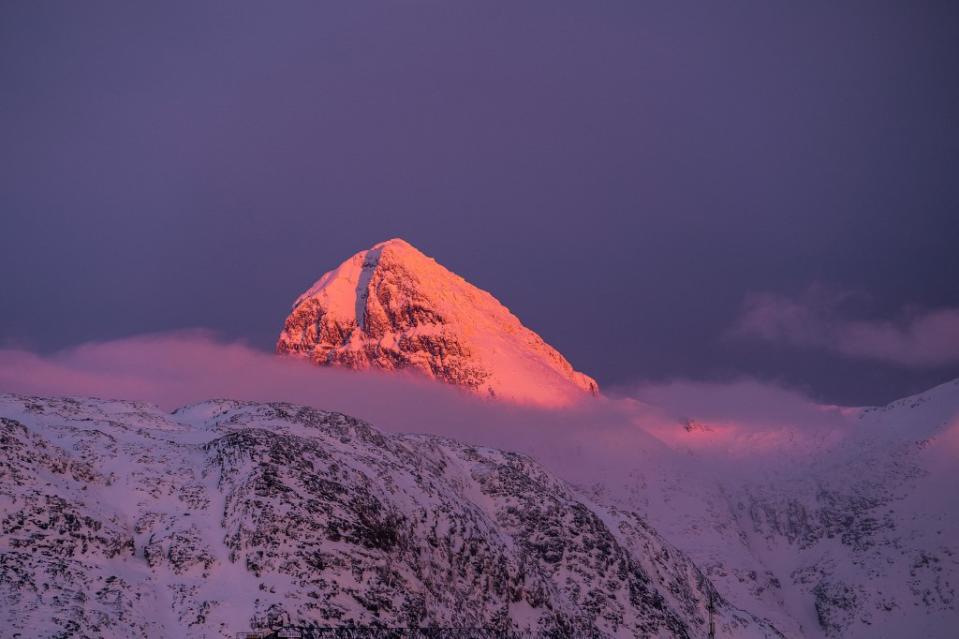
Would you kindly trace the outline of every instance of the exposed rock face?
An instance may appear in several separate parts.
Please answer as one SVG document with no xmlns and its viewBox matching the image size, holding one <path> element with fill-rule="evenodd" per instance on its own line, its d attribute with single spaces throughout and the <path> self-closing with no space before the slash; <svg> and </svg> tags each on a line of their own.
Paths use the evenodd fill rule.
<svg viewBox="0 0 959 639">
<path fill-rule="evenodd" d="M 32 398 L 0 395 L 0 438 L 5 453 L 0 461 L 0 617 L 6 636 L 189 637 L 233 637 L 236 632 L 285 626 L 481 627 L 499 636 L 598 637 L 707 637 L 710 599 L 718 637 L 780 637 L 771 625 L 726 603 L 700 571 L 635 514 L 594 504 L 526 457 L 430 436 L 387 435 L 352 417 L 290 405 L 210 401 L 167 414 L 151 406 L 130 402 Z"/>
<path fill-rule="evenodd" d="M 322 277 L 296 301 L 277 343 L 277 352 L 305 357 L 320 365 L 341 366 L 354 369 L 411 370 L 483 395 L 542 404 L 565 404 L 583 395 L 599 393 L 595 380 L 575 370 L 561 354 L 525 326 L 489 293 L 478 289 L 400 239 L 393 239 L 356 254 Z"/>
</svg>

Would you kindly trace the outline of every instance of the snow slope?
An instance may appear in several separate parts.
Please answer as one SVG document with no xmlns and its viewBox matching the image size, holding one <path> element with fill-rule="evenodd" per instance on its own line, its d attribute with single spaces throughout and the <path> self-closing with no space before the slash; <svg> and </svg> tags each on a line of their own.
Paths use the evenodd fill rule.
<svg viewBox="0 0 959 639">
<path fill-rule="evenodd" d="M 959 454 L 959 379 L 880 408 L 843 409 L 830 429 L 778 427 L 752 432 L 739 443 L 731 427 L 692 420 L 676 424 L 671 433 L 655 432 L 683 458 L 643 460 L 644 469 L 621 486 L 606 482 L 592 488 L 594 498 L 635 510 L 693 559 L 732 602 L 767 616 L 786 636 L 814 638 L 953 637 L 959 627 Z"/>
<path fill-rule="evenodd" d="M 261 404 L 219 400 L 192 405 L 168 414 L 146 403 L 0 395 L 0 612 L 4 636 L 231 637 L 242 631 L 286 626 L 483 627 L 498 636 L 603 637 L 707 637 L 711 599 L 718 637 L 781 637 L 769 623 L 728 603 L 694 564 L 634 513 L 594 503 L 526 457 L 425 435 L 387 435 L 352 417 L 288 404 Z"/>
<path fill-rule="evenodd" d="M 438 380 L 464 387 L 481 395 L 545 405 L 564 405 L 582 396 L 599 392 L 595 380 L 573 369 L 568 360 L 522 323 L 490 294 L 468 283 L 401 239 L 393 239 L 359 252 L 325 275 L 297 299 L 277 343 L 277 352 L 305 357 L 318 364 L 340 366 L 357 369 L 412 370 Z"/>
<path fill-rule="evenodd" d="M 591 429 L 553 429 L 533 437 L 508 437 L 515 428 L 470 430 L 477 443 L 516 447 L 543 460 L 552 474 L 525 457 L 435 436 L 387 435 L 342 415 L 281 404 L 206 402 L 168 414 L 142 403 L 4 396 L 0 403 L 0 445 L 0 605 L 6 629 L 41 628 L 41 637 L 74 627 L 94 636 L 217 636 L 259 624 L 337 619 L 332 623 L 412 623 L 404 611 L 415 610 L 424 624 L 505 624 L 514 631 L 564 628 L 570 635 L 629 636 L 640 627 L 653 636 L 703 636 L 706 594 L 716 587 L 721 637 L 780 633 L 796 638 L 952 637 L 958 624 L 959 541 L 959 380 L 880 408 L 833 409 L 826 428 L 801 423 L 744 429 L 695 414 L 681 421 L 638 424 L 635 436 L 607 429 L 596 434 L 616 444 L 613 448 L 581 439 Z M 557 476 L 581 484 L 572 489 Z M 423 594 L 422 606 L 408 597 Z"/>
</svg>

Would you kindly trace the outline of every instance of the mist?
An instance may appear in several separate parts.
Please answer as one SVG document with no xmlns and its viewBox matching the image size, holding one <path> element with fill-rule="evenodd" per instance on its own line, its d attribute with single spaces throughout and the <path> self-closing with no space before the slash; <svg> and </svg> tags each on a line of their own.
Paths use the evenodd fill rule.
<svg viewBox="0 0 959 639">
<path fill-rule="evenodd" d="M 784 451 L 791 455 L 842 440 L 855 409 L 820 405 L 792 390 L 747 379 L 717 385 L 679 380 L 664 384 L 636 383 L 561 409 L 512 404 L 478 397 L 450 386 L 407 374 L 363 372 L 317 367 L 303 361 L 257 350 L 243 343 L 224 341 L 207 331 L 196 330 L 90 343 L 47 355 L 16 349 L 0 350 L 0 391 L 45 396 L 81 396 L 148 401 L 170 412 L 180 406 L 215 398 L 270 402 L 283 401 L 345 413 L 368 421 L 381 430 L 396 433 L 426 433 L 528 454 L 575 484 L 625 485 L 630 477 L 677 465 L 691 472 L 749 473 L 781 464 Z M 700 452 L 698 464 L 689 464 L 675 458 Z"/>
</svg>

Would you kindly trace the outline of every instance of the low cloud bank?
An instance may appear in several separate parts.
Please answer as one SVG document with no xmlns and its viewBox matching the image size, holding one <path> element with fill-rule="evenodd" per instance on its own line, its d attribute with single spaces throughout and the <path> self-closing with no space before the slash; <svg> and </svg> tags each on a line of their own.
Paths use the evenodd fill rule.
<svg viewBox="0 0 959 639">
<path fill-rule="evenodd" d="M 169 334 L 148 335 L 84 345 L 46 356 L 20 350 L 0 350 L 0 391 L 39 395 L 69 395 L 150 401 L 167 410 L 214 397 L 258 401 L 285 401 L 346 413 L 366 420 L 385 431 L 438 434 L 469 443 L 492 446 L 533 454 L 552 467 L 565 467 L 574 480 L 586 477 L 595 460 L 621 457 L 626 461 L 666 450 L 665 446 L 631 421 L 638 409 L 623 403 L 591 398 L 580 404 L 558 410 L 521 406 L 479 398 L 449 386 L 410 375 L 352 371 L 317 367 L 296 359 L 259 351 L 239 343 L 223 343 L 207 332 L 195 331 Z"/>
<path fill-rule="evenodd" d="M 796 393 L 751 381 L 723 384 L 677 382 L 624 389 L 618 399 L 592 397 L 565 409 L 534 408 L 481 399 L 445 385 L 406 375 L 365 373 L 315 367 L 304 362 L 259 351 L 239 343 L 225 343 L 202 331 L 154 335 L 88 344 L 46 356 L 20 350 L 0 350 L 0 391 L 42 395 L 75 395 L 151 401 L 168 410 L 205 399 L 224 398 L 259 401 L 287 401 L 350 414 L 367 420 L 385 431 L 432 433 L 466 442 L 528 453 L 573 482 L 615 484 L 638 472 L 647 474 L 675 464 L 693 448 L 714 449 L 733 466 L 741 459 L 775 458 L 786 446 L 795 451 L 798 441 L 819 442 L 842 433 L 846 414 L 838 408 L 820 406 Z"/>
<path fill-rule="evenodd" d="M 841 302 L 848 294 L 824 294 L 821 290 L 813 289 L 799 300 L 773 294 L 757 294 L 748 298 L 743 312 L 733 332 L 738 336 L 832 351 L 851 358 L 878 361 L 914 369 L 943 367 L 959 363 L 959 309 L 950 308 L 921 311 L 903 311 L 895 320 L 866 320 L 845 318 L 840 310 Z"/>
</svg>

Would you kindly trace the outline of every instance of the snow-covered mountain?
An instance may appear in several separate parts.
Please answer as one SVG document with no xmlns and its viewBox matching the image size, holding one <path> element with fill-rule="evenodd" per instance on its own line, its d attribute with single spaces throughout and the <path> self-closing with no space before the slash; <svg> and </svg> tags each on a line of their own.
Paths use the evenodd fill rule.
<svg viewBox="0 0 959 639">
<path fill-rule="evenodd" d="M 781 637 L 769 623 L 728 603 L 697 567 L 634 513 L 597 504 L 524 456 L 425 435 L 387 435 L 352 417 L 293 405 L 208 401 L 167 413 L 151 405 L 135 402 L 0 395 L 0 635 L 12 637 L 232 637 L 243 631 L 287 626 L 482 627 L 492 636 L 607 637 L 708 637 L 711 617 L 718 637 Z"/>
<path fill-rule="evenodd" d="M 788 636 L 812 638 L 895 638 L 911 636 L 948 639 L 959 629 L 959 411 L 959 379 L 920 394 L 878 408 L 844 409 L 833 430 L 776 427 L 750 434 L 749 444 L 730 454 L 728 434 L 706 423 L 677 423 L 672 437 L 659 434 L 684 455 L 682 460 L 649 459 L 627 484 L 600 483 L 592 498 L 635 510 L 693 559 L 734 604 L 760 612 Z"/>
<path fill-rule="evenodd" d="M 412 370 L 438 380 L 470 389 L 478 394 L 546 405 L 560 405 L 599 391 L 595 380 L 573 369 L 572 365 L 555 349 L 527 327 L 490 294 L 474 286 L 400 239 L 392 239 L 356 254 L 326 274 L 297 299 L 277 343 L 277 352 L 301 356 L 321 365 L 341 366 L 355 369 Z"/>
<path fill-rule="evenodd" d="M 719 637 L 779 636 L 814 639 L 920 636 L 947 639 L 959 625 L 959 497 L 959 380 L 880 408 L 845 410 L 833 429 L 759 430 L 734 454 L 724 425 L 695 417 L 676 423 L 671 436 L 645 427 L 674 452 L 631 446 L 630 472 L 614 458 L 577 457 L 576 488 L 564 483 L 569 456 L 550 454 L 548 433 L 523 449 L 543 456 L 550 473 L 528 457 L 429 435 L 388 435 L 347 416 L 289 405 L 209 401 L 170 413 L 136 402 L 0 396 L 0 636 L 226 636 L 243 629 L 305 623 L 464 626 L 558 636 L 707 636 L 708 602 L 712 595 Z"/>
</svg>

